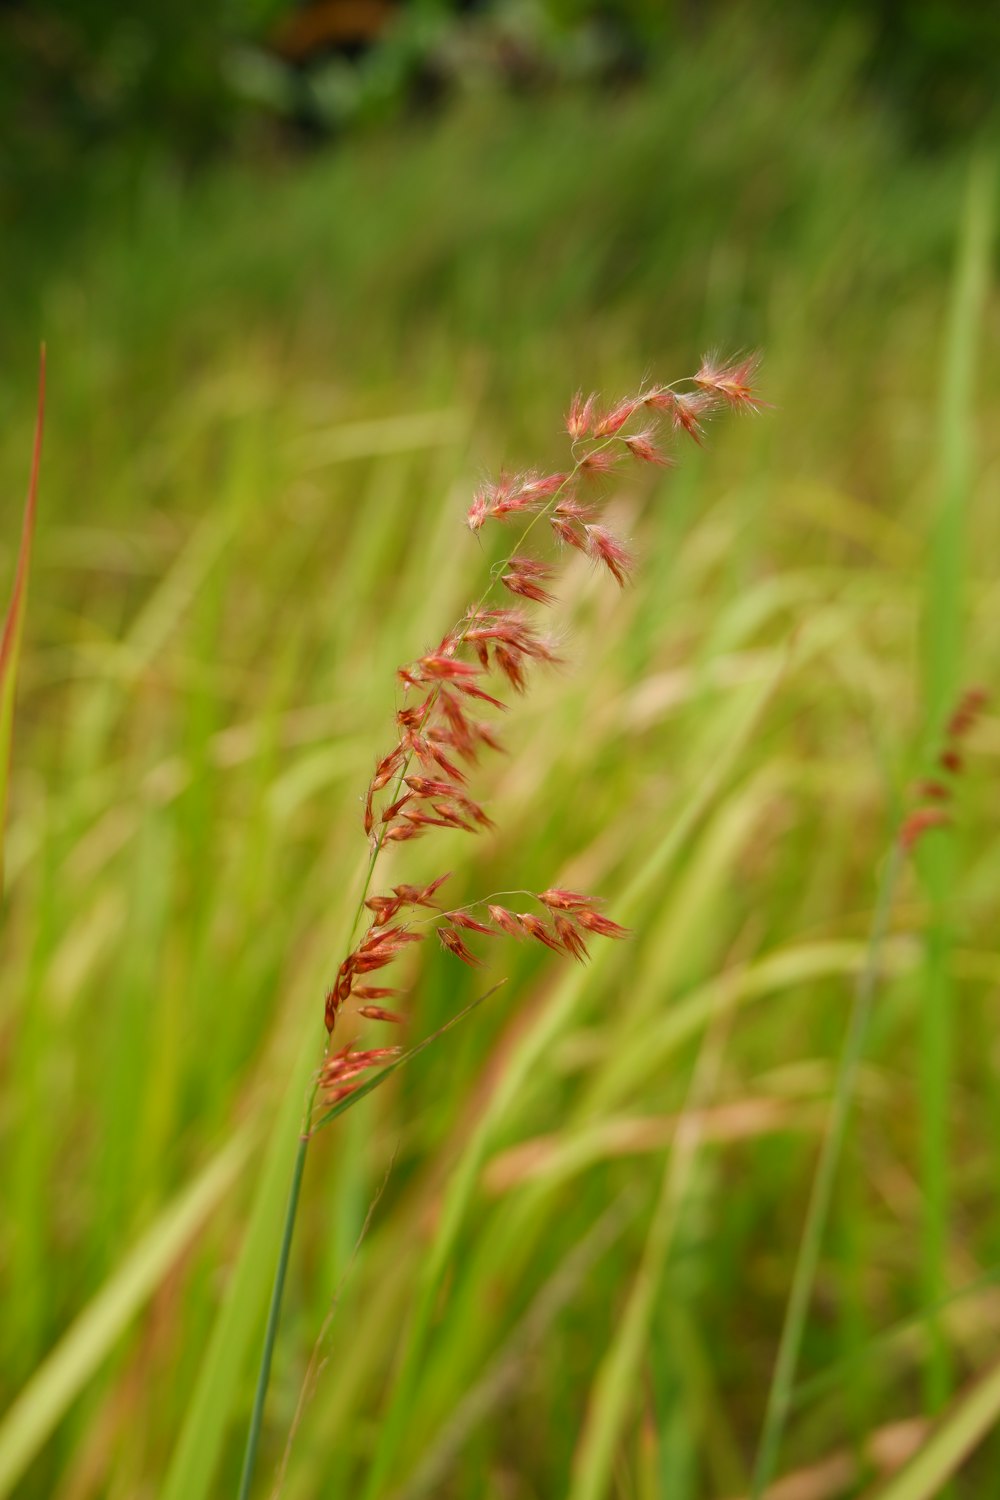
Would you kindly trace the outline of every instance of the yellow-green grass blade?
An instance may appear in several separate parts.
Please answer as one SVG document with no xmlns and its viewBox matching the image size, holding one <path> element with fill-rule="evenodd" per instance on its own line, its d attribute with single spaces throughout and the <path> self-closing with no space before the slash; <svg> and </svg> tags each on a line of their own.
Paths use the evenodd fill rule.
<svg viewBox="0 0 1000 1500">
<path fill-rule="evenodd" d="M 0 640 L 0 893 L 3 879 L 3 850 L 12 745 L 14 708 L 18 666 L 27 601 L 29 572 L 37 506 L 37 496 L 44 418 L 46 364 L 44 345 L 41 350 L 37 412 L 29 485 L 23 518 L 21 537 L 11 597 Z"/>
<path fill-rule="evenodd" d="M 124 1331 L 246 1165 L 254 1140 L 254 1132 L 245 1128 L 233 1136 L 196 1179 L 162 1212 L 90 1304 L 86 1307 L 26 1385 L 0 1423 L 0 1496 L 7 1496 L 43 1446 L 69 1406 L 114 1347 Z"/>
<path fill-rule="evenodd" d="M 943 1492 L 942 1487 L 954 1476 L 961 1465 L 1000 1421 L 1000 1360 L 956 1398 L 939 1420 L 930 1436 L 911 1460 L 887 1482 L 869 1493 L 863 1500 L 932 1500 Z"/>
</svg>

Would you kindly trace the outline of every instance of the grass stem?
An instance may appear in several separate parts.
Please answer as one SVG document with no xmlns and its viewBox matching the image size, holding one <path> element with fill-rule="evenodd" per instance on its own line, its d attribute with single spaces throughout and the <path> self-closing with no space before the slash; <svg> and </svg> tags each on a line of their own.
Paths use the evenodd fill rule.
<svg viewBox="0 0 1000 1500">
<path fill-rule="evenodd" d="M 274 1348 L 278 1327 L 293 1234 L 310 1135 L 305 1127 L 298 1140 L 270 1303 L 263 1347 L 257 1378 L 252 1414 L 245 1448 L 238 1500 L 248 1500 L 252 1483 Z"/>
</svg>

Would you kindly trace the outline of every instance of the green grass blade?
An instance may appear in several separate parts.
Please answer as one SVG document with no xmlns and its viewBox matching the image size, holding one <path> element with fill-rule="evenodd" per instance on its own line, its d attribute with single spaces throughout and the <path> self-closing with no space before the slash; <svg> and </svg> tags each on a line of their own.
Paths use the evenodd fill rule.
<svg viewBox="0 0 1000 1500">
<path fill-rule="evenodd" d="M 931 744 L 935 744 L 963 687 L 963 630 L 966 527 L 973 482 L 974 454 L 970 415 L 974 406 L 976 361 L 988 289 L 994 163 L 984 158 L 974 163 L 970 176 L 955 272 L 943 368 L 940 411 L 938 500 L 931 531 L 925 602 L 924 694 Z M 955 836 L 947 829 L 921 851 L 920 866 L 930 902 L 926 939 L 920 1061 L 922 1110 L 921 1183 L 925 1207 L 921 1251 L 924 1303 L 935 1306 L 946 1293 L 947 1228 L 951 1198 L 948 1121 L 953 1046 L 952 1023 L 954 1000 L 951 967 L 951 897 L 956 877 Z M 932 1320 L 926 1396 L 931 1410 L 938 1409 L 947 1397 L 951 1379 L 946 1341 L 938 1319 Z"/>
<path fill-rule="evenodd" d="M 29 1463 L 37 1455 L 68 1407 L 109 1353 L 144 1301 L 150 1296 L 245 1165 L 253 1142 L 253 1134 L 245 1129 L 233 1137 L 201 1173 L 158 1218 L 22 1390 L 0 1425 L 0 1497 L 8 1496 Z"/>
<path fill-rule="evenodd" d="M 37 506 L 37 494 L 44 419 L 46 363 L 44 344 L 41 350 L 37 412 L 30 478 L 11 598 L 0 641 L 0 892 L 3 879 L 3 848 L 9 780 L 17 673 L 27 600 L 30 561 Z"/>
<path fill-rule="evenodd" d="M 931 1500 L 942 1493 L 942 1488 L 1000 1419 L 1000 1362 L 996 1362 L 953 1402 L 926 1442 L 912 1459 L 887 1482 L 869 1493 L 863 1500 Z"/>
<path fill-rule="evenodd" d="M 162 1500 L 197 1500 L 216 1491 L 215 1474 L 233 1412 L 249 1346 L 258 1329 L 258 1320 L 270 1287 L 285 1210 L 289 1177 L 309 1076 L 315 1067 L 319 1040 L 311 1031 L 299 1056 L 266 1149 L 244 1241 L 195 1384 L 161 1492 Z"/>
<path fill-rule="evenodd" d="M 633 1282 L 618 1329 L 598 1369 L 583 1430 L 575 1453 L 569 1500 L 601 1500 L 609 1492 L 616 1452 L 627 1415 L 642 1387 L 642 1368 L 648 1345 L 654 1310 L 679 1219 L 693 1176 L 701 1144 L 697 1113 L 716 1089 L 722 1058 L 726 1017 L 720 1017 L 703 1042 L 679 1125 L 662 1174 L 660 1189 L 639 1269 Z"/>
<path fill-rule="evenodd" d="M 416 1500 L 439 1492 L 462 1449 L 466 1447 L 476 1430 L 523 1379 L 527 1357 L 536 1348 L 561 1311 L 612 1244 L 620 1237 L 626 1221 L 631 1218 L 635 1207 L 624 1200 L 633 1196 L 627 1193 L 605 1209 L 600 1218 L 572 1248 L 538 1292 L 509 1335 L 505 1343 L 459 1401 L 395 1500 Z"/>
<path fill-rule="evenodd" d="M 799 1358 L 848 1121 L 869 1026 L 880 969 L 880 960 L 900 870 L 900 850 L 895 846 L 884 866 L 874 909 L 866 964 L 859 976 L 835 1083 L 829 1118 L 813 1180 L 802 1236 L 795 1263 L 752 1479 L 751 1493 L 754 1500 L 764 1495 L 774 1472 L 793 1395 Z"/>
</svg>

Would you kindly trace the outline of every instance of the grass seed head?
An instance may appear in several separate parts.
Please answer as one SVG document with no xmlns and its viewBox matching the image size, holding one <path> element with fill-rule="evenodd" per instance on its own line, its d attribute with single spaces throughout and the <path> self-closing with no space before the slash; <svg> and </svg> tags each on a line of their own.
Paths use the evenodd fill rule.
<svg viewBox="0 0 1000 1500">
<path fill-rule="evenodd" d="M 623 587 L 634 566 L 634 559 L 627 549 L 606 527 L 596 524 L 586 526 L 587 550 L 592 559 L 606 567 L 619 585 Z"/>
<path fill-rule="evenodd" d="M 630 936 L 630 930 L 593 909 L 581 909 L 574 914 L 575 921 L 589 932 L 602 937 L 619 940 Z"/>
<path fill-rule="evenodd" d="M 512 937 L 520 939 L 525 935 L 514 914 L 502 906 L 495 904 L 488 904 L 487 908 L 492 921 L 499 930 Z"/>
<path fill-rule="evenodd" d="M 471 967 L 484 967 L 484 962 L 467 947 L 457 930 L 452 927 L 439 927 L 437 930 L 439 939 L 445 948 L 462 962 Z"/>
<path fill-rule="evenodd" d="M 562 943 L 554 931 L 535 915 L 530 913 L 515 913 L 516 919 L 526 934 L 554 951 L 561 953 L 565 951 Z"/>
<path fill-rule="evenodd" d="M 483 684 L 497 682 L 519 694 L 529 687 L 528 663 L 559 661 L 551 642 L 540 635 L 527 608 L 490 604 L 490 595 L 497 585 L 532 605 L 552 605 L 553 563 L 522 551 L 535 520 L 548 520 L 549 534 L 559 543 L 585 553 L 623 586 L 635 564 L 627 548 L 600 520 L 600 497 L 583 501 L 575 490 L 580 478 L 609 476 L 627 453 L 641 463 L 664 465 L 671 462 L 657 442 L 657 419 L 701 442 L 704 418 L 716 408 L 758 409 L 756 356 L 726 361 L 710 355 L 690 381 L 647 388 L 599 412 L 596 396 L 575 395 L 565 421 L 575 460 L 571 471 L 504 473 L 476 491 L 465 520 L 474 533 L 489 519 L 533 518 L 480 600 L 446 633 L 436 649 L 398 668 L 397 678 L 409 699 L 395 713 L 399 742 L 377 762 L 365 799 L 364 825 L 372 847 L 368 882 L 384 846 L 407 843 L 438 829 L 471 832 L 494 826 L 482 806 L 467 793 L 468 767 L 477 764 L 482 748 L 503 749 L 491 724 L 470 717 L 471 702 L 504 711 L 508 704 Z M 470 907 L 445 913 L 435 927 L 442 946 L 463 963 L 478 968 L 483 962 L 466 944 L 462 932 L 529 938 L 565 956 L 585 961 L 589 937 L 625 938 L 629 931 L 599 912 L 597 898 L 553 886 L 536 897 L 549 920 L 484 901 L 490 925 L 469 914 Z M 363 982 L 424 937 L 397 920 L 405 906 L 439 910 L 433 898 L 447 874 L 425 885 L 396 884 L 390 894 L 374 893 L 363 900 L 371 919 L 368 931 L 342 962 L 326 999 L 326 1023 L 331 1032 L 346 1001 L 361 1001 L 356 1014 L 370 1020 L 399 1023 L 402 1017 L 376 1003 L 400 992 L 396 988 Z M 328 1100 L 345 1096 L 365 1070 L 395 1054 L 396 1049 L 354 1051 L 349 1047 L 328 1054 L 320 1081 Z M 973 689 L 955 711 L 941 762 L 949 769 L 958 769 L 957 744 L 982 706 L 982 693 Z M 922 808 L 909 824 L 909 838 L 935 820 Z M 645 425 L 630 430 L 637 413 Z"/>
<path fill-rule="evenodd" d="M 572 401 L 566 420 L 566 431 L 574 442 L 590 435 L 596 411 L 597 399 L 595 393 L 584 399 L 581 392 L 577 392 Z"/>
<path fill-rule="evenodd" d="M 396 1047 L 355 1050 L 350 1044 L 326 1056 L 320 1070 L 319 1079 L 320 1089 L 327 1104 L 335 1103 L 353 1092 L 360 1084 L 362 1074 L 400 1055 L 400 1049 Z"/>
<path fill-rule="evenodd" d="M 703 358 L 701 365 L 692 382 L 706 395 L 720 398 L 735 410 L 761 410 L 765 404 L 757 394 L 755 385 L 761 361 L 759 353 L 752 353 L 726 362 L 713 352 Z"/>
<path fill-rule="evenodd" d="M 616 435 L 628 422 L 641 404 L 641 397 L 631 397 L 620 401 L 599 418 L 593 430 L 593 437 L 600 439 Z"/>
</svg>

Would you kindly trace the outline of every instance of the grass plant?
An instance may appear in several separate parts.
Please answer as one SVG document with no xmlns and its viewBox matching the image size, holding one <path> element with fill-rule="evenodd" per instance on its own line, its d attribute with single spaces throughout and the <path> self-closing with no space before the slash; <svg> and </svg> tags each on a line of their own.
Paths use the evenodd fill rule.
<svg viewBox="0 0 1000 1500">
<path fill-rule="evenodd" d="M 573 462 L 564 472 L 504 473 L 478 490 L 465 518 L 474 536 L 493 521 L 521 533 L 491 569 L 485 589 L 434 649 L 396 671 L 404 698 L 395 715 L 396 744 L 378 760 L 365 799 L 363 824 L 370 851 L 347 953 L 326 996 L 325 1022 L 329 1040 L 308 1092 L 293 1167 L 240 1483 L 240 1500 L 250 1494 L 308 1146 L 316 1133 L 361 1096 L 363 1075 L 399 1056 L 399 1047 L 332 1046 L 342 1015 L 399 1026 L 406 1017 L 380 1004 L 405 992 L 369 980 L 435 931 L 447 953 L 473 969 L 485 963 L 468 944 L 475 937 L 528 939 L 567 958 L 586 964 L 593 938 L 623 939 L 629 931 L 601 912 L 598 899 L 561 886 L 501 891 L 450 909 L 440 893 L 450 871 L 425 884 L 398 883 L 386 894 L 371 891 L 382 854 L 442 829 L 474 833 L 496 824 L 469 794 L 469 776 L 485 749 L 501 749 L 494 725 L 472 716 L 483 706 L 505 709 L 489 674 L 519 695 L 526 691 L 528 673 L 560 662 L 555 643 L 540 633 L 533 618 L 505 596 L 548 608 L 558 602 L 549 588 L 557 567 L 537 554 L 540 540 L 585 557 L 623 588 L 635 563 L 626 546 L 601 520 L 600 484 L 617 475 L 623 460 L 662 468 L 673 462 L 658 441 L 659 421 L 701 444 L 706 420 L 721 407 L 753 412 L 763 405 L 755 390 L 756 356 L 727 361 L 710 354 L 692 377 L 665 385 L 644 384 L 636 393 L 602 408 L 595 395 L 574 397 L 565 421 Z M 377 1456 L 366 1479 L 366 1493 L 377 1494 L 395 1458 L 393 1412 L 408 1410 L 443 1267 L 439 1266 L 415 1312 Z"/>
<path fill-rule="evenodd" d="M 510 717 L 510 756 L 483 774 L 504 817 L 493 849 L 453 831 L 413 844 L 413 883 L 452 869 L 456 910 L 485 890 L 605 889 L 634 938 L 596 950 L 587 973 L 518 944 L 505 989 L 312 1141 L 260 1442 L 257 1493 L 268 1494 L 332 1300 L 337 1306 L 284 1471 L 282 1500 L 361 1492 L 495 1500 L 567 1493 L 716 1500 L 746 1494 L 853 988 L 865 968 L 876 876 L 935 731 L 927 718 L 966 684 L 1000 681 L 996 596 L 996 308 L 985 229 L 963 231 L 975 295 L 963 300 L 961 355 L 945 354 L 957 226 L 988 223 L 988 163 L 968 204 L 966 156 L 910 156 L 852 81 L 849 46 L 800 78 L 734 33 L 598 112 L 585 99 L 492 101 L 274 173 L 265 189 L 238 168 L 191 187 L 151 170 L 127 218 L 112 216 L 67 255 L 11 266 L 0 431 L 3 597 L 15 572 L 38 333 L 44 326 L 53 374 L 10 784 L 3 942 L 1 1493 L 80 1500 L 236 1493 L 304 1093 L 316 1065 L 317 1002 L 343 958 L 367 861 L 358 821 L 400 643 L 433 644 L 468 605 L 471 540 L 456 544 L 455 510 L 480 475 L 545 448 L 556 383 L 625 387 L 635 370 L 675 368 L 722 336 L 768 350 L 768 421 L 725 425 L 673 475 L 616 491 L 607 525 L 633 539 L 644 583 L 617 596 L 574 555 L 560 588 L 569 662 Z M 1000 1113 L 995 1063 L 998 722 L 989 705 L 970 733 L 953 818 L 944 964 L 951 1020 L 946 1054 L 927 1039 L 932 839 L 903 867 L 801 1341 L 777 1471 L 813 1496 L 864 1494 L 884 1479 L 909 1500 L 949 1481 L 958 1500 L 989 1494 L 999 1452 L 995 1421 Z M 941 606 L 929 577 L 942 432 L 961 445 L 959 594 Z M 412 1005 L 414 1036 L 430 1036 L 489 986 L 446 954 L 430 952 Z M 934 696 L 921 637 L 944 608 L 963 624 Z"/>
</svg>

